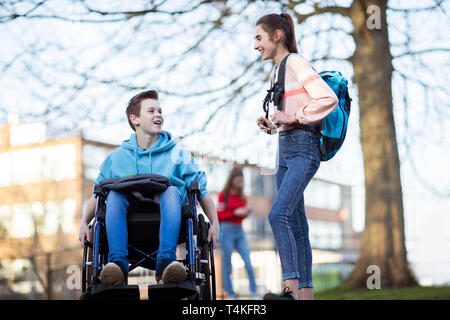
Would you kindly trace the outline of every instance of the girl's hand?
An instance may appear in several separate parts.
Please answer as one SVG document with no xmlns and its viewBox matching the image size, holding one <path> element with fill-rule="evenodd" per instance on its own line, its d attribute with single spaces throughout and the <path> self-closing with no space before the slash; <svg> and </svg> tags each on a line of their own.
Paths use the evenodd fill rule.
<svg viewBox="0 0 450 320">
<path fill-rule="evenodd" d="M 245 217 L 250 213 L 247 207 L 242 207 L 235 209 L 233 212 L 234 215 L 240 217 Z"/>
<path fill-rule="evenodd" d="M 278 110 L 275 110 L 275 113 L 270 116 L 270 117 L 272 121 L 275 125 L 280 124 L 285 124 L 289 125 L 293 124 L 297 121 L 295 115 L 293 114 L 288 114 Z"/>
<path fill-rule="evenodd" d="M 261 116 L 261 117 L 258 118 L 256 122 L 259 127 L 261 130 L 262 131 L 268 134 L 271 134 L 276 133 L 276 129 L 277 129 L 275 125 L 273 125 L 271 121 Z"/>
</svg>

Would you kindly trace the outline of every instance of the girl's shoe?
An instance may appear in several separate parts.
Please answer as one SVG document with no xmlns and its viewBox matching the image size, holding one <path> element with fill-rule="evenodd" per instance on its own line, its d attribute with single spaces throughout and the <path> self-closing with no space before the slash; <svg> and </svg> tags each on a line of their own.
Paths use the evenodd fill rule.
<svg viewBox="0 0 450 320">
<path fill-rule="evenodd" d="M 298 300 L 300 299 L 296 296 L 292 294 L 292 290 L 291 292 L 288 286 L 284 289 L 284 293 L 281 295 L 277 295 L 272 293 L 268 293 L 264 295 L 263 300 Z"/>
</svg>

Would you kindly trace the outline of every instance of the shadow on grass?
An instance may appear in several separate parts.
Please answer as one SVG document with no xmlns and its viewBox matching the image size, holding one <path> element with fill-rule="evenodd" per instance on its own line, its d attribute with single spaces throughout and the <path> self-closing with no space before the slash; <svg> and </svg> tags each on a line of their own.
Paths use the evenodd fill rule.
<svg viewBox="0 0 450 320">
<path fill-rule="evenodd" d="M 336 288 L 315 294 L 315 299 L 320 300 L 422 300 L 435 299 L 442 300 L 440 299 L 450 300 L 450 286 L 436 287 L 422 287 L 418 286 L 401 288 L 385 288 L 370 290 L 366 288 L 353 289 L 345 285 L 343 285 Z"/>
</svg>

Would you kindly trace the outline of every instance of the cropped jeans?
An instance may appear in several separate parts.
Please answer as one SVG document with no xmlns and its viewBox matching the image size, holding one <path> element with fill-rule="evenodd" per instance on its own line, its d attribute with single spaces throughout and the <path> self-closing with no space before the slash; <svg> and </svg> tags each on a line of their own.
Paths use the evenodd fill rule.
<svg viewBox="0 0 450 320">
<path fill-rule="evenodd" d="M 305 209 L 303 192 L 320 166 L 320 135 L 298 128 L 287 131 L 280 132 L 277 159 L 276 185 L 278 191 L 269 215 L 269 219 L 281 261 L 282 273 L 282 280 L 298 279 L 298 288 L 313 287 L 312 274 L 312 253 L 308 234 L 309 230 Z"/>
<path fill-rule="evenodd" d="M 177 188 L 173 186 L 169 186 L 160 196 L 160 211 L 161 215 L 159 235 L 159 245 L 156 262 L 156 271 L 158 271 L 163 260 L 167 259 L 172 261 L 176 260 L 176 249 L 178 241 L 181 223 L 181 211 L 182 201 L 181 196 Z M 106 220 L 106 228 L 107 232 L 109 249 L 108 262 L 121 262 L 128 273 L 128 243 L 127 214 L 129 206 L 129 201 L 125 195 L 115 191 L 111 191 L 107 197 Z"/>
</svg>

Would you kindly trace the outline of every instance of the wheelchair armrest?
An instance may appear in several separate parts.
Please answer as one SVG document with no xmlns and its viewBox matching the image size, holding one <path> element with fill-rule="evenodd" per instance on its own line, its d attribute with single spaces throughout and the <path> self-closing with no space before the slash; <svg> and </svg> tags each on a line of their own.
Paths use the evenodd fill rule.
<svg viewBox="0 0 450 320">
<path fill-rule="evenodd" d="M 191 192 L 197 195 L 200 195 L 200 190 L 199 186 L 198 181 L 194 180 L 192 182 L 191 180 L 190 187 L 190 192 Z"/>
<path fill-rule="evenodd" d="M 90 247 L 88 248 L 93 248 L 93 243 L 91 241 L 85 240 L 84 241 L 84 248 Z"/>
</svg>

